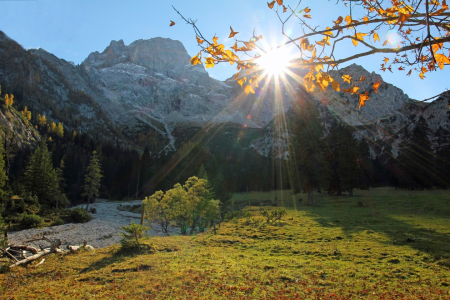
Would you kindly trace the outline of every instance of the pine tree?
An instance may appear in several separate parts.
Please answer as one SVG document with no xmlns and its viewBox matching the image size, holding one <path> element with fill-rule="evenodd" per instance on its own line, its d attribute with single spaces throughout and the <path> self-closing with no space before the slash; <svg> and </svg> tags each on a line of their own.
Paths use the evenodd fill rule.
<svg viewBox="0 0 450 300">
<path fill-rule="evenodd" d="M 44 139 L 42 140 L 28 161 L 23 178 L 23 184 L 27 191 L 37 196 L 41 207 L 41 211 L 47 211 L 56 207 L 57 200 L 63 198 L 63 194 L 60 189 L 58 182 L 57 174 L 52 164 L 51 158 Z M 63 207 L 68 204 L 67 201 L 59 201 L 59 206 Z"/>
<path fill-rule="evenodd" d="M 438 176 L 437 184 L 443 188 L 450 188 L 450 130 L 445 129 L 440 126 L 436 132 L 434 141 L 435 145 L 434 149 L 436 158 L 435 168 L 436 172 L 435 172 Z"/>
<path fill-rule="evenodd" d="M 100 164 L 97 155 L 97 151 L 94 150 L 90 163 L 85 173 L 84 188 L 84 193 L 81 195 L 88 198 L 87 200 L 86 211 L 88 210 L 89 204 L 94 202 L 95 198 L 99 196 L 100 181 L 103 176 L 101 173 Z"/>
<path fill-rule="evenodd" d="M 299 99 L 299 102 L 296 111 L 297 118 L 294 127 L 294 147 L 293 163 L 296 167 L 296 179 L 293 185 L 299 184 L 299 189 L 308 194 L 308 204 L 313 205 L 314 203 L 313 194 L 314 190 L 318 190 L 322 184 L 324 170 L 325 168 L 325 155 L 323 151 L 323 145 L 321 145 L 322 131 L 321 125 L 318 116 L 318 112 L 312 102 Z"/>
</svg>

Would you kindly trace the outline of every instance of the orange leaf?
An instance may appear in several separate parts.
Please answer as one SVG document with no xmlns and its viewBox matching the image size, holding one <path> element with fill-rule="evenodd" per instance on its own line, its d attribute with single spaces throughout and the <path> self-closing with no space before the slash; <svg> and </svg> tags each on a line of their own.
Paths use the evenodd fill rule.
<svg viewBox="0 0 450 300">
<path fill-rule="evenodd" d="M 378 41 L 376 40 L 380 41 L 379 35 L 376 33 L 374 33 L 373 38 L 374 38 L 374 42 Z"/>
<path fill-rule="evenodd" d="M 389 60 L 390 59 L 385 57 L 384 61 L 386 64 Z"/>
<path fill-rule="evenodd" d="M 332 83 L 332 87 L 334 91 L 340 91 L 340 86 L 338 82 L 337 81 L 333 81 Z"/>
<path fill-rule="evenodd" d="M 369 19 L 366 15 L 363 19 L 364 22 L 368 22 L 369 20 Z"/>
<path fill-rule="evenodd" d="M 242 85 L 241 86 L 242 88 L 244 81 L 245 80 L 241 79 L 239 81 L 238 79 L 238 84 Z M 238 72 L 237 76 L 239 74 Z"/>
<path fill-rule="evenodd" d="M 199 57 L 200 53 L 197 54 L 197 55 L 191 58 L 191 65 L 201 64 L 201 61 Z"/>
<path fill-rule="evenodd" d="M 272 9 L 273 9 L 275 2 L 275 0 L 270 3 L 267 3 L 269 8 Z"/>
<path fill-rule="evenodd" d="M 202 40 L 197 36 L 196 37 L 197 41 L 200 45 L 201 44 L 205 41 Z"/>
<path fill-rule="evenodd" d="M 367 90 L 364 94 L 360 94 L 359 105 L 359 109 L 361 108 L 361 104 L 363 106 L 365 106 L 365 101 L 369 100 L 370 99 L 368 95 L 368 94 Z"/>
<path fill-rule="evenodd" d="M 276 0 L 277 3 L 280 7 L 283 3 L 283 0 Z"/>
<path fill-rule="evenodd" d="M 399 67 L 398 70 L 403 71 L 401 70 L 405 70 L 401 67 Z"/>
<path fill-rule="evenodd" d="M 303 38 L 300 42 L 301 47 L 303 50 L 307 50 L 309 48 L 310 44 L 308 39 L 307 38 Z"/>
<path fill-rule="evenodd" d="M 175 24 L 175 22 L 171 21 L 169 22 L 171 22 L 170 25 L 170 26 L 174 26 Z"/>
<path fill-rule="evenodd" d="M 346 16 L 345 20 L 347 23 L 347 25 L 350 25 L 352 23 L 352 19 L 351 16 Z"/>
<path fill-rule="evenodd" d="M 388 42 L 388 40 L 385 40 L 385 42 L 383 44 L 384 47 Z"/>
<path fill-rule="evenodd" d="M 439 67 L 441 70 L 443 69 L 445 64 L 450 64 L 450 59 L 446 56 L 442 54 L 435 54 L 435 58 L 438 63 Z"/>
<path fill-rule="evenodd" d="M 233 49 L 235 52 L 238 51 L 237 43 L 235 41 L 235 45 L 232 47 L 230 48 Z"/>
<path fill-rule="evenodd" d="M 312 10 L 310 9 L 307 7 L 304 9 L 305 13 L 308 13 Z"/>
<path fill-rule="evenodd" d="M 307 14 L 303 15 L 303 17 L 311 19 L 311 18 L 310 14 Z"/>
<path fill-rule="evenodd" d="M 218 38 L 219 37 L 213 37 L 213 42 L 216 47 L 218 44 L 217 42 Z"/>
<path fill-rule="evenodd" d="M 213 57 L 207 57 L 205 61 L 206 67 L 207 68 L 213 68 L 214 66 L 214 61 L 215 61 Z"/>
<path fill-rule="evenodd" d="M 407 74 L 407 76 L 410 76 L 412 71 L 411 69 Z"/>
<path fill-rule="evenodd" d="M 284 14 L 287 10 L 287 6 L 286 8 L 283 4 L 283 12 Z"/>
<path fill-rule="evenodd" d="M 342 23 L 343 19 L 342 15 L 341 17 L 340 15 L 336 21 L 333 21 L 335 24 L 337 26 Z"/>
<path fill-rule="evenodd" d="M 379 93 L 377 91 L 379 87 L 380 83 L 380 81 L 377 81 L 373 86 L 374 92 L 377 93 Z"/>
<path fill-rule="evenodd" d="M 255 92 L 252 86 L 253 85 L 246 85 L 245 88 L 245 93 L 247 94 L 251 93 L 255 94 Z"/>
<path fill-rule="evenodd" d="M 360 79 L 361 83 L 363 81 L 365 81 L 365 76 L 362 76 Z"/>
<path fill-rule="evenodd" d="M 343 75 L 342 78 L 344 81 L 345 82 L 351 83 L 351 79 L 352 79 L 350 75 Z"/>
<path fill-rule="evenodd" d="M 235 35 L 239 33 L 240 32 L 237 32 L 233 31 L 232 27 L 230 25 L 231 34 L 230 32 L 229 38 L 231 38 L 235 36 Z"/>
</svg>

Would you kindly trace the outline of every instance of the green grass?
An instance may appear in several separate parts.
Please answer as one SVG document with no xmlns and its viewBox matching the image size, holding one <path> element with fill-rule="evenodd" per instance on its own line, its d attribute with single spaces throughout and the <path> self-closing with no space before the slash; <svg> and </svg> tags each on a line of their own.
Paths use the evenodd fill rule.
<svg viewBox="0 0 450 300">
<path fill-rule="evenodd" d="M 389 189 L 376 189 L 368 191 L 357 191 L 354 197 L 317 195 L 319 206 L 306 206 L 286 200 L 287 214 L 278 224 L 267 224 L 259 212 L 259 205 L 245 208 L 253 213 L 251 218 L 236 219 L 222 224 L 214 236 L 212 230 L 196 236 L 146 237 L 142 250 L 126 253 L 117 246 L 76 254 L 49 256 L 43 264 L 37 267 L 30 265 L 0 275 L 0 293 L 6 299 L 38 298 L 43 299 L 61 298 L 72 299 L 215 299 L 444 299 L 450 299 L 450 220 L 450 191 L 409 191 Z M 249 199 L 269 199 L 269 193 L 236 194 L 232 199 L 243 203 Z M 283 191 L 284 199 L 292 198 L 289 191 Z"/>
</svg>

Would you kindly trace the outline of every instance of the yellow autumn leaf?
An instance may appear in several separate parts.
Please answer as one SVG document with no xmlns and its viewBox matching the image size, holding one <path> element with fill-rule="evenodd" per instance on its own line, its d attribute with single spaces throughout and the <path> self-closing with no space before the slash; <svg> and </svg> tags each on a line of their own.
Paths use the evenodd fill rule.
<svg viewBox="0 0 450 300">
<path fill-rule="evenodd" d="M 255 92 L 252 86 L 253 85 L 246 85 L 244 89 L 245 89 L 245 93 L 247 94 L 251 93 L 255 94 Z"/>
<path fill-rule="evenodd" d="M 213 42 L 216 47 L 218 44 L 217 42 L 218 38 L 219 37 L 213 37 Z"/>
<path fill-rule="evenodd" d="M 207 68 L 213 68 L 214 66 L 214 61 L 215 61 L 213 57 L 207 57 L 205 61 L 206 67 Z"/>
<path fill-rule="evenodd" d="M 377 81 L 373 86 L 374 92 L 377 93 L 379 92 L 377 91 L 379 87 L 380 83 L 380 81 Z"/>
<path fill-rule="evenodd" d="M 362 33 L 355 33 L 357 34 L 353 37 L 357 38 L 355 39 L 352 39 L 352 43 L 355 45 L 353 46 L 357 46 L 358 45 L 358 41 L 359 40 L 363 40 L 363 37 L 367 35 L 368 34 Z M 358 39 L 357 41 L 356 39 L 357 39 Z"/>
<path fill-rule="evenodd" d="M 201 64 L 201 61 L 199 57 L 200 53 L 197 54 L 197 55 L 191 58 L 191 65 Z"/>
<path fill-rule="evenodd" d="M 446 56 L 443 54 L 435 54 L 436 63 L 437 61 L 439 66 L 439 67 L 441 70 L 443 69 L 445 64 L 450 64 L 450 59 Z"/>
<path fill-rule="evenodd" d="M 350 25 L 352 23 L 352 19 L 351 16 L 346 16 L 345 21 L 346 23 L 347 21 L 347 25 Z"/>
<path fill-rule="evenodd" d="M 196 37 L 197 41 L 200 45 L 201 44 L 205 41 L 202 40 L 197 36 Z"/>
<path fill-rule="evenodd" d="M 345 82 L 351 83 L 351 79 L 352 79 L 350 75 L 343 75 L 342 78 L 344 81 Z"/>
<path fill-rule="evenodd" d="M 376 33 L 374 33 L 373 38 L 374 38 L 374 42 L 378 41 L 376 40 L 380 41 L 379 35 Z"/>
<path fill-rule="evenodd" d="M 359 104 L 359 108 L 360 110 L 361 106 L 365 106 L 365 101 L 369 100 L 370 99 L 368 95 L 368 94 L 367 90 L 364 94 L 360 94 Z"/>
<path fill-rule="evenodd" d="M 339 93 L 340 89 L 340 86 L 338 82 L 337 81 L 333 81 L 332 83 L 332 87 L 334 91 L 338 91 Z"/>
<path fill-rule="evenodd" d="M 369 20 L 369 19 L 366 15 L 363 19 L 364 22 L 368 22 Z"/>
</svg>

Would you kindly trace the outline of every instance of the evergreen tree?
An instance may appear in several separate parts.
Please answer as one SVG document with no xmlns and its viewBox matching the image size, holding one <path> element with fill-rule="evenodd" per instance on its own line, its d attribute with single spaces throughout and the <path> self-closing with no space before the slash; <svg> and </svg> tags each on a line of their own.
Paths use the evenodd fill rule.
<svg viewBox="0 0 450 300">
<path fill-rule="evenodd" d="M 357 152 L 357 143 L 348 127 L 341 124 L 336 124 L 331 126 L 330 132 L 327 138 L 327 143 L 329 151 L 327 157 L 329 164 L 329 171 L 328 175 L 329 183 L 329 192 L 341 195 L 343 191 L 348 191 L 351 197 L 353 194 L 353 189 L 359 186 L 359 180 L 361 176 L 361 170 L 357 162 L 358 157 Z"/>
<path fill-rule="evenodd" d="M 440 126 L 436 132 L 434 140 L 435 144 L 434 150 L 436 159 L 435 168 L 437 176 L 437 185 L 443 188 L 450 188 L 450 130 L 445 129 Z"/>
<path fill-rule="evenodd" d="M 64 207 L 68 204 L 58 184 L 58 179 L 56 171 L 53 167 L 51 159 L 44 139 L 43 138 L 30 158 L 24 172 L 23 179 L 23 184 L 27 191 L 37 196 L 41 207 L 41 212 L 47 211 L 56 207 L 57 200 L 59 200 L 59 206 Z"/>
<path fill-rule="evenodd" d="M 367 189 L 374 184 L 374 179 L 373 162 L 371 158 L 370 149 L 366 139 L 363 137 L 358 143 L 358 157 L 357 161 L 361 170 L 362 176 L 360 182 L 360 189 Z"/>
<path fill-rule="evenodd" d="M 100 181 L 103 176 L 101 173 L 100 165 L 97 154 L 97 151 L 94 150 L 92 156 L 90 163 L 85 173 L 84 188 L 84 193 L 81 195 L 89 198 L 87 200 L 86 211 L 87 211 L 90 203 L 92 203 L 96 200 L 94 199 L 99 196 Z"/>
<path fill-rule="evenodd" d="M 321 139 L 323 134 L 317 110 L 313 104 L 309 101 L 299 100 L 298 107 L 296 111 L 297 117 L 294 128 L 294 148 L 295 154 L 292 158 L 297 168 L 297 181 L 294 185 L 298 183 L 300 190 L 308 194 L 308 204 L 314 205 L 313 194 L 314 190 L 318 190 L 322 184 L 323 177 L 323 173 L 325 166 L 325 157 L 321 143 Z"/>
<path fill-rule="evenodd" d="M 430 129 L 426 120 L 421 115 L 410 134 L 408 134 L 409 130 L 406 129 L 402 135 L 403 139 L 399 147 L 399 154 L 397 158 L 400 169 L 399 185 L 404 188 L 417 189 L 430 188 L 434 183 L 435 174 L 433 174 L 433 166 L 434 160 L 431 145 L 429 138 L 430 133 Z"/>
</svg>

